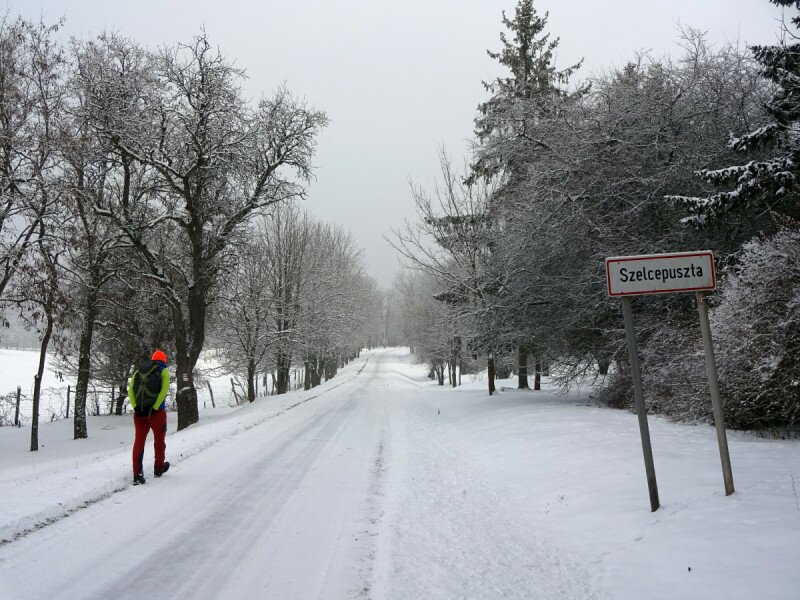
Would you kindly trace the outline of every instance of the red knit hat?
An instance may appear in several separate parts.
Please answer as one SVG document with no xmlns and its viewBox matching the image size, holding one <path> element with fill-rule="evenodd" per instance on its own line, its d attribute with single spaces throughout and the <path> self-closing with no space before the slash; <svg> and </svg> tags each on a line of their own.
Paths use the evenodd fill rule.
<svg viewBox="0 0 800 600">
<path fill-rule="evenodd" d="M 156 349 L 153 354 L 151 358 L 151 360 L 156 361 L 160 361 L 165 363 L 167 362 L 167 358 L 165 354 L 162 350 L 158 349 Z"/>
</svg>

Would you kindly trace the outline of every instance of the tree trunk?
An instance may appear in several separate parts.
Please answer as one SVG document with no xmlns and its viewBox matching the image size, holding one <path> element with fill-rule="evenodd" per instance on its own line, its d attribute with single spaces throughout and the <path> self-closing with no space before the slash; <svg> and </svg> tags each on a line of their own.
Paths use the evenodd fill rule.
<svg viewBox="0 0 800 600">
<path fill-rule="evenodd" d="M 528 356 L 527 351 L 521 344 L 518 348 L 518 389 L 529 389 L 527 366 Z"/>
<path fill-rule="evenodd" d="M 41 386 L 41 379 L 39 375 L 35 373 L 34 378 L 33 405 L 32 408 L 31 436 L 30 443 L 30 451 L 38 451 L 38 429 L 39 407 L 39 397 Z"/>
<path fill-rule="evenodd" d="M 304 366 L 303 389 L 306 390 L 310 390 L 312 386 L 311 377 L 311 371 L 310 362 L 308 359 L 304 361 Z"/>
<path fill-rule="evenodd" d="M 121 417 L 125 398 L 127 394 L 125 393 L 127 392 L 126 387 L 124 383 L 120 383 L 119 388 L 119 392 L 116 399 L 115 414 Z"/>
<path fill-rule="evenodd" d="M 78 376 L 75 390 L 73 435 L 75 440 L 88 438 L 86 415 L 86 403 L 90 373 L 90 357 L 95 319 L 95 309 L 96 297 L 91 292 L 88 298 L 80 337 L 78 363 Z"/>
<path fill-rule="evenodd" d="M 188 389 L 187 390 L 178 392 L 176 396 L 177 414 L 178 419 L 177 426 L 178 431 L 185 429 L 190 425 L 189 407 L 190 397 Z M 180 388 L 180 381 L 179 383 L 179 390 Z"/>
<path fill-rule="evenodd" d="M 606 358 L 598 359 L 598 371 L 600 375 L 605 376 L 608 374 L 609 366 L 609 362 Z"/>
<path fill-rule="evenodd" d="M 205 278 L 203 262 L 203 257 L 205 250 L 201 235 L 198 239 L 192 241 L 193 248 L 192 255 L 192 268 L 195 285 L 189 287 L 188 302 L 188 329 L 190 333 L 189 344 L 187 344 L 187 368 L 185 374 L 187 378 L 179 382 L 185 390 L 189 424 L 193 424 L 199 422 L 199 413 L 198 398 L 193 379 L 193 372 L 203 347 L 205 339 L 205 330 L 208 301 L 208 291 L 211 285 Z"/>
<path fill-rule="evenodd" d="M 256 395 L 254 381 L 256 377 L 255 368 L 255 360 L 251 357 L 248 362 L 247 371 L 247 382 L 248 386 L 247 393 L 247 400 L 252 403 L 255 399 Z"/>
<path fill-rule="evenodd" d="M 321 384 L 322 374 L 322 370 L 323 366 L 321 362 L 318 358 L 314 367 L 312 371 L 312 387 L 316 387 Z"/>
<path fill-rule="evenodd" d="M 443 364 L 439 364 L 436 368 L 436 373 L 438 381 L 438 385 L 443 386 L 444 384 L 444 366 Z"/>
<path fill-rule="evenodd" d="M 177 430 L 181 430 L 199 421 L 198 397 L 193 380 L 193 372 L 204 342 L 206 306 L 205 289 L 199 290 L 205 286 L 197 284 L 189 290 L 188 322 L 184 321 L 183 312 L 178 305 L 172 306 L 173 322 L 175 329 L 176 361 L 176 384 L 177 388 L 176 399 L 178 414 Z M 197 282 L 201 281 L 199 272 L 195 272 Z"/>
<path fill-rule="evenodd" d="M 176 400 L 178 417 L 177 430 L 179 431 L 184 429 L 192 424 L 190 412 L 190 405 L 192 398 L 190 380 L 190 372 L 189 360 L 184 349 L 179 348 L 182 344 L 177 339 L 181 336 L 176 336 L 176 383 L 177 389 Z"/>
<path fill-rule="evenodd" d="M 332 379 L 338 373 L 337 360 L 334 356 L 334 358 L 329 358 L 325 363 L 325 377 L 326 381 Z"/>
<path fill-rule="evenodd" d="M 487 360 L 488 374 L 488 382 L 489 394 L 490 396 L 494 394 L 496 390 L 495 387 L 495 370 L 494 359 L 491 353 L 490 353 Z"/>
<path fill-rule="evenodd" d="M 31 433 L 31 438 L 30 451 L 38 451 L 38 428 L 39 410 L 41 387 L 42 378 L 45 366 L 46 354 L 53 328 L 52 315 L 46 309 L 46 328 L 41 341 L 39 362 L 37 371 L 34 382 Z"/>
<path fill-rule="evenodd" d="M 287 392 L 289 384 L 291 359 L 290 354 L 279 350 L 276 357 L 276 383 L 277 387 L 276 392 L 278 394 L 283 394 Z"/>
<path fill-rule="evenodd" d="M 534 390 L 541 390 L 541 372 L 542 362 L 540 358 L 537 358 L 535 362 Z"/>
<path fill-rule="evenodd" d="M 189 420 L 191 424 L 197 423 L 199 420 L 199 409 L 197 391 L 194 385 L 193 380 L 192 371 L 190 371 L 189 381 L 187 383 L 188 391 L 187 389 L 188 400 Z"/>
</svg>

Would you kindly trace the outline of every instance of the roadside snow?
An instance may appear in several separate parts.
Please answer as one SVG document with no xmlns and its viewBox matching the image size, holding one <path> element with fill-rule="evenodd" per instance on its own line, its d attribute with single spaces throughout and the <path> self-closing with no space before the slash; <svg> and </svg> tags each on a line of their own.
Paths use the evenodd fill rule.
<svg viewBox="0 0 800 600">
<path fill-rule="evenodd" d="M 539 392 L 515 390 L 516 382 L 510 379 L 501 393 L 490 399 L 484 390 L 485 382 L 468 383 L 463 389 L 439 389 L 435 398 L 427 395 L 429 384 L 417 394 L 417 411 L 428 415 L 428 437 L 441 440 L 463 462 L 479 464 L 500 499 L 491 510 L 517 516 L 511 527 L 563 544 L 589 568 L 593 584 L 619 598 L 660 598 L 793 599 L 800 597 L 800 500 L 800 445 L 795 441 L 769 440 L 738 432 L 728 432 L 736 493 L 726 498 L 714 427 L 679 425 L 658 417 L 649 417 L 661 509 L 651 514 L 636 415 L 593 405 L 586 390 L 562 397 L 552 388 Z M 539 597 L 562 597 L 544 592 Z M 473 488 L 464 485 L 465 497 Z"/>
<path fill-rule="evenodd" d="M 385 540 L 375 598 L 553 598 L 590 599 L 606 597 L 591 580 L 589 571 L 565 546 L 560 538 L 543 536 L 535 519 L 507 500 L 503 489 L 491 480 L 490 472 L 479 465 L 461 433 L 448 417 L 439 415 L 438 407 L 449 407 L 446 396 L 457 402 L 464 400 L 461 394 L 448 394 L 443 390 L 421 388 L 397 395 L 393 401 L 403 403 L 404 418 L 392 420 L 386 463 L 386 513 L 378 537 Z"/>
</svg>

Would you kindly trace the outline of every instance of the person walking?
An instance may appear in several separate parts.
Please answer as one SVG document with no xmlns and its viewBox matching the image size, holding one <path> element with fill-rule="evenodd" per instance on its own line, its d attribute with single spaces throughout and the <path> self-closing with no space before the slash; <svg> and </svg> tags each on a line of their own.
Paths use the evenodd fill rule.
<svg viewBox="0 0 800 600">
<path fill-rule="evenodd" d="M 130 379 L 128 390 L 129 399 L 134 412 L 135 437 L 132 456 L 133 468 L 133 485 L 145 484 L 143 472 L 143 456 L 148 433 L 152 429 L 154 436 L 154 476 L 159 477 L 169 470 L 170 463 L 165 461 L 165 437 L 167 429 L 167 419 L 165 401 L 169 388 L 170 379 L 166 364 L 167 358 L 162 350 L 156 349 L 150 359 L 139 364 Z"/>
</svg>

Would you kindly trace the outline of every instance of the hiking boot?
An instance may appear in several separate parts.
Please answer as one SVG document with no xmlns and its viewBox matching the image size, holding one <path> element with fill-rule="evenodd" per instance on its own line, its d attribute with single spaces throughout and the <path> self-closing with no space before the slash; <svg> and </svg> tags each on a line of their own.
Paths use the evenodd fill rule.
<svg viewBox="0 0 800 600">
<path fill-rule="evenodd" d="M 164 462 L 162 469 L 158 470 L 154 470 L 154 476 L 156 477 L 160 477 L 169 470 L 170 464 L 169 462 Z"/>
<path fill-rule="evenodd" d="M 133 480 L 133 485 L 138 485 L 147 483 L 146 482 L 146 481 L 142 473 L 134 475 Z"/>
</svg>

